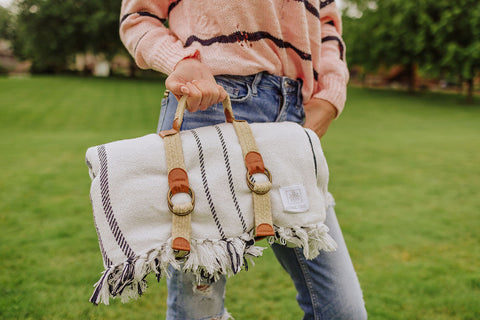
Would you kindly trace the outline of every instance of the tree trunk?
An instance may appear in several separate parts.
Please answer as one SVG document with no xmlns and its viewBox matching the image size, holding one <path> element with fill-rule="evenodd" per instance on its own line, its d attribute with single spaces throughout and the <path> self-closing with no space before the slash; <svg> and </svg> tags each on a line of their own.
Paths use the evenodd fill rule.
<svg viewBox="0 0 480 320">
<path fill-rule="evenodd" d="M 136 76 L 136 65 L 134 61 L 132 60 L 130 60 L 129 67 L 129 77 L 131 78 L 135 78 Z"/>
<path fill-rule="evenodd" d="M 473 95 L 474 89 L 474 82 L 473 78 L 471 78 L 467 80 L 467 96 L 466 103 L 471 105 L 472 104 L 474 103 L 474 99 Z"/>
<path fill-rule="evenodd" d="M 408 92 L 410 93 L 414 93 L 416 88 L 416 66 L 413 64 L 411 64 L 407 66 L 407 74 L 408 88 Z"/>
</svg>

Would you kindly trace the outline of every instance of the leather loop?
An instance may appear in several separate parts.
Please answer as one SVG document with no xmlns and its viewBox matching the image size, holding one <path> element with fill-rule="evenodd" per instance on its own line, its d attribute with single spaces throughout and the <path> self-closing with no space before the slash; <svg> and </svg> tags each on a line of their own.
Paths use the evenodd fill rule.
<svg viewBox="0 0 480 320">
<path fill-rule="evenodd" d="M 250 175 L 252 175 L 258 173 L 263 173 L 265 172 L 265 168 L 262 156 L 261 157 L 260 153 L 253 151 L 249 151 L 245 157 L 245 164 Z"/>
<path fill-rule="evenodd" d="M 179 119 L 177 118 L 175 118 L 172 125 L 173 130 L 178 131 L 176 132 L 180 131 L 181 124 L 179 124 Z"/>
<path fill-rule="evenodd" d="M 182 237 L 176 237 L 172 242 L 172 249 L 182 251 L 190 251 L 190 244 L 188 240 Z"/>
<path fill-rule="evenodd" d="M 159 132 L 159 136 L 163 139 L 168 136 L 173 135 L 179 132 L 177 131 L 179 130 L 171 129 L 169 130 L 164 130 Z"/>
<path fill-rule="evenodd" d="M 189 189 L 189 185 L 188 176 L 186 171 L 180 168 L 175 168 L 171 170 L 170 171 L 168 175 L 168 181 L 170 189 L 171 189 L 172 195 L 179 193 L 188 193 Z"/>
<path fill-rule="evenodd" d="M 261 238 L 269 236 L 274 236 L 275 234 L 275 232 L 272 226 L 273 225 L 271 225 L 267 223 L 262 223 L 256 227 L 256 231 L 255 234 L 257 238 Z"/>
</svg>

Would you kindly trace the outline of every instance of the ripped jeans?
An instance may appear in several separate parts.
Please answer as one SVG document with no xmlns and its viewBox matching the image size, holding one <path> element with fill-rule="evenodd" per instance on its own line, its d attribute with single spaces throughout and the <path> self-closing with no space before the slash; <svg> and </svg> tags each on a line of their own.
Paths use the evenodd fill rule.
<svg viewBox="0 0 480 320">
<path fill-rule="evenodd" d="M 271 246 L 277 259 L 290 276 L 297 290 L 297 301 L 304 313 L 304 320 L 336 319 L 347 320 L 359 320 L 366 319 L 367 315 L 360 286 L 339 225 L 333 207 L 328 208 L 325 224 L 331 229 L 329 233 L 339 246 L 335 252 L 323 252 L 313 260 L 306 260 L 300 248 L 290 248 L 277 244 Z M 265 73 L 249 76 L 216 76 L 217 83 L 223 86 L 230 96 L 234 113 L 236 119 L 258 122 L 293 121 L 299 123 L 303 123 L 304 115 L 301 92 L 301 82 Z M 167 280 L 168 291 L 167 308 L 167 320 L 229 319 L 229 315 L 224 306 L 226 280 L 224 276 L 214 283 L 197 286 L 193 275 L 177 271 L 170 267 L 171 275 Z M 181 130 L 185 130 L 225 122 L 222 104 L 217 104 L 205 110 L 192 113 L 186 112 Z M 177 104 L 176 98 L 171 94 L 163 99 L 158 131 L 171 129 Z"/>
</svg>

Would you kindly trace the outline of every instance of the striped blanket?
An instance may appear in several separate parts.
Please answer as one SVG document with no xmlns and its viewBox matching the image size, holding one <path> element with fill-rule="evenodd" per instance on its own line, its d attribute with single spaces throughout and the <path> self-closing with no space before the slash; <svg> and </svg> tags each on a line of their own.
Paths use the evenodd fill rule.
<svg viewBox="0 0 480 320">
<path fill-rule="evenodd" d="M 179 260 L 171 246 L 172 215 L 167 207 L 168 184 L 164 140 L 155 133 L 138 138 L 113 142 L 89 148 L 86 155 L 86 160 L 92 181 L 90 193 L 98 239 L 105 269 L 90 300 L 96 304 L 101 302 L 108 304 L 110 297 L 120 297 L 124 302 L 137 297 L 146 289 L 146 275 L 153 272 L 160 278 L 168 274 L 168 266 L 196 274 L 199 281 L 206 278 L 214 279 L 221 275 L 230 276 L 246 268 L 248 259 L 260 256 L 264 248 L 255 246 L 252 195 L 245 181 L 245 164 L 235 131 L 229 123 L 180 132 L 190 187 L 195 193 L 195 209 L 191 215 L 191 251 L 185 258 Z M 327 206 L 333 205 L 333 199 L 327 190 L 328 178 L 328 167 L 318 138 L 314 132 L 293 123 L 285 122 L 278 124 L 252 124 L 251 128 L 264 161 L 272 176 L 271 204 L 275 234 L 267 240 L 302 248 L 306 257 L 311 259 L 317 256 L 321 250 L 333 251 L 336 245 L 324 224 Z"/>
</svg>

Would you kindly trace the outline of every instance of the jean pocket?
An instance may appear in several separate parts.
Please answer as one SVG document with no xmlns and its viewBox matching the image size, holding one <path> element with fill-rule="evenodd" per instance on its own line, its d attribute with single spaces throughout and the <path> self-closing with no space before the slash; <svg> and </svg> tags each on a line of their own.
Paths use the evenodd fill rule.
<svg viewBox="0 0 480 320">
<path fill-rule="evenodd" d="M 229 95 L 231 102 L 242 102 L 248 99 L 251 95 L 252 90 L 250 84 L 243 81 L 239 81 L 233 78 L 224 76 L 216 78 L 217 84 L 222 86 Z"/>
<path fill-rule="evenodd" d="M 301 124 L 303 124 L 305 120 L 305 114 L 303 105 L 298 105 L 294 106 L 291 106 L 288 111 L 286 119 L 286 121 L 290 121 L 295 122 Z"/>
</svg>

